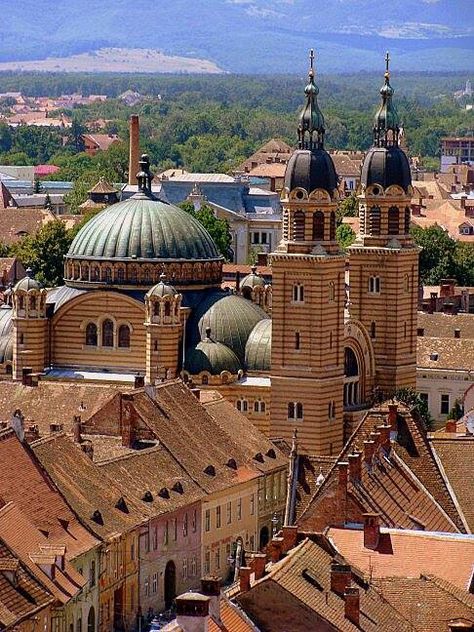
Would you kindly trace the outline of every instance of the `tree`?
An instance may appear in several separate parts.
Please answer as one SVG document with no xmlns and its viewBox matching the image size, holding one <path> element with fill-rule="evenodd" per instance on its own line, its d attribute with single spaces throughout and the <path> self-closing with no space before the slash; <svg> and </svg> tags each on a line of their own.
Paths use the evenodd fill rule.
<svg viewBox="0 0 474 632">
<path fill-rule="evenodd" d="M 395 391 L 393 397 L 411 408 L 417 411 L 427 430 L 431 430 L 434 422 L 428 407 L 427 401 L 422 399 L 419 394 L 413 388 L 407 387 L 400 388 Z"/>
<path fill-rule="evenodd" d="M 11 130 L 7 124 L 1 121 L 0 126 L 0 152 L 8 152 L 11 150 L 13 142 Z"/>
<path fill-rule="evenodd" d="M 87 131 L 85 126 L 79 121 L 77 117 L 73 117 L 69 131 L 68 135 L 69 141 L 74 147 L 77 152 L 84 152 L 84 144 L 83 135 Z"/>
<path fill-rule="evenodd" d="M 443 228 L 436 224 L 425 229 L 415 225 L 411 229 L 411 233 L 415 243 L 422 248 L 420 255 L 420 280 L 427 285 L 437 285 L 444 278 L 449 278 L 455 275 L 455 269 L 454 258 L 456 247 L 456 243 Z"/>
<path fill-rule="evenodd" d="M 218 250 L 226 260 L 230 260 L 232 255 L 231 248 L 232 238 L 227 220 L 217 218 L 212 208 L 208 204 L 203 204 L 200 209 L 196 211 L 192 203 L 188 201 L 179 204 L 181 208 L 196 218 L 207 230 L 215 243 Z"/>
<path fill-rule="evenodd" d="M 344 250 L 350 246 L 356 240 L 356 235 L 349 224 L 342 223 L 337 227 L 336 232 L 336 238 L 341 248 Z"/>
<path fill-rule="evenodd" d="M 359 201 L 357 197 L 353 194 L 348 197 L 344 198 L 340 203 L 338 207 L 338 215 L 341 217 L 357 217 L 359 213 Z"/>
<path fill-rule="evenodd" d="M 53 286 L 62 285 L 64 273 L 64 257 L 67 252 L 72 240 L 63 222 L 59 220 L 55 220 L 46 224 L 35 235 L 28 235 L 12 246 L 13 253 L 18 257 L 25 267 L 31 267 L 37 279 L 46 286 Z"/>
<path fill-rule="evenodd" d="M 454 254 L 454 259 L 455 277 L 460 285 L 474 286 L 474 244 L 465 242 L 457 242 Z"/>
</svg>

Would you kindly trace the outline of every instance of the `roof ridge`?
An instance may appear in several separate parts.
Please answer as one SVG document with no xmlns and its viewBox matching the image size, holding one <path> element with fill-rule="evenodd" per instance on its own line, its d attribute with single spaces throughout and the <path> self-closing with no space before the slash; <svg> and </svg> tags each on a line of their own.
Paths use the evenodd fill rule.
<svg viewBox="0 0 474 632">
<path fill-rule="evenodd" d="M 456 586 L 447 580 L 439 577 L 435 575 L 429 575 L 421 574 L 420 578 L 433 582 L 437 586 L 446 592 L 450 593 L 452 596 L 465 605 L 471 608 L 474 608 L 474 595 Z"/>
</svg>

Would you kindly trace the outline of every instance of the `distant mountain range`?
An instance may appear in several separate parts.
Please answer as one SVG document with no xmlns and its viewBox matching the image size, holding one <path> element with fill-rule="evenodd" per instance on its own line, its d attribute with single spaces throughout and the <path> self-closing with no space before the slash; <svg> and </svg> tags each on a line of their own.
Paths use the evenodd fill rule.
<svg viewBox="0 0 474 632">
<path fill-rule="evenodd" d="M 2 18 L 0 22 L 0 61 L 36 60 L 93 52 L 103 48 L 159 50 L 168 55 L 206 60 L 226 71 L 238 73 L 284 73 L 302 71 L 307 65 L 307 49 L 313 47 L 318 51 L 317 66 L 323 73 L 380 69 L 383 65 L 383 53 L 390 48 L 394 68 L 398 70 L 473 70 L 474 63 L 474 0 L 310 0 L 158 0 L 142 3 L 135 0 L 70 0 L 60 3 L 55 0 L 2 0 Z"/>
</svg>

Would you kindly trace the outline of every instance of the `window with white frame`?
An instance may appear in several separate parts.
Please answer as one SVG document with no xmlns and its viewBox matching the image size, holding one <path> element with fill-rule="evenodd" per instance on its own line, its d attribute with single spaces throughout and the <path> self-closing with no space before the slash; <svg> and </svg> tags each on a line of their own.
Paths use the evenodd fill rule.
<svg viewBox="0 0 474 632">
<path fill-rule="evenodd" d="M 293 285 L 293 302 L 304 302 L 304 287 L 303 285 L 298 283 Z"/>
<path fill-rule="evenodd" d="M 237 399 L 236 406 L 237 410 L 244 413 L 248 411 L 248 404 L 247 400 L 243 399 L 239 399 L 238 401 Z"/>
<path fill-rule="evenodd" d="M 158 573 L 154 573 L 152 577 L 152 592 L 153 594 L 157 594 L 158 590 Z"/>
<path fill-rule="evenodd" d="M 183 579 L 187 579 L 188 575 L 188 561 L 186 557 L 184 557 L 182 561 L 182 575 Z"/>
<path fill-rule="evenodd" d="M 297 421 L 303 420 L 303 404 L 300 402 L 288 402 L 288 420 L 299 420 Z"/>
<path fill-rule="evenodd" d="M 376 293 L 380 293 L 381 289 L 380 277 L 378 276 L 371 276 L 369 279 L 369 285 L 368 289 L 369 293 L 375 294 Z"/>
</svg>

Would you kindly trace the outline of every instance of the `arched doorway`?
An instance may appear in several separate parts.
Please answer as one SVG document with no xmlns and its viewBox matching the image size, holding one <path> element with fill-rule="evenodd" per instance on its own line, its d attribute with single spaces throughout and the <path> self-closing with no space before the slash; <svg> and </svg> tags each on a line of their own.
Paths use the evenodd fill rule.
<svg viewBox="0 0 474 632">
<path fill-rule="evenodd" d="M 176 596 L 176 570 L 175 563 L 170 560 L 167 564 L 165 569 L 164 580 L 164 590 L 165 608 L 167 609 L 171 608 L 173 601 Z"/>
<path fill-rule="evenodd" d="M 269 530 L 267 526 L 263 526 L 260 531 L 259 547 L 261 551 L 262 550 L 266 547 L 269 541 Z"/>
<path fill-rule="evenodd" d="M 360 384 L 360 371 L 356 355 L 351 347 L 346 347 L 344 360 L 345 366 L 344 393 L 344 407 L 349 408 L 354 407 L 359 405 L 361 401 Z"/>
<path fill-rule="evenodd" d="M 89 611 L 87 623 L 87 632 L 95 632 L 95 611 L 93 606 L 92 605 Z"/>
</svg>

